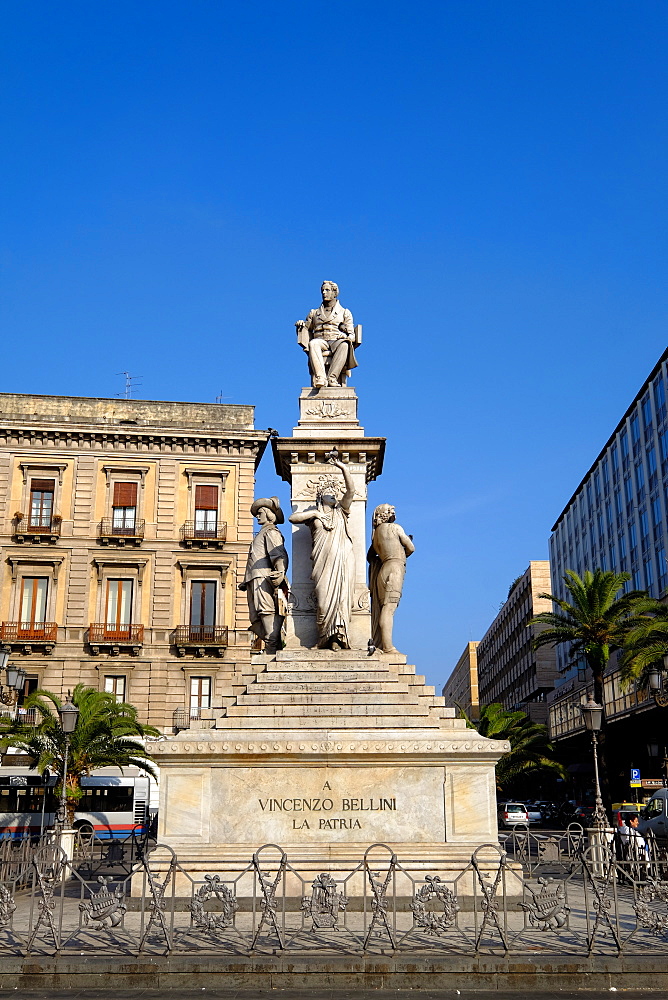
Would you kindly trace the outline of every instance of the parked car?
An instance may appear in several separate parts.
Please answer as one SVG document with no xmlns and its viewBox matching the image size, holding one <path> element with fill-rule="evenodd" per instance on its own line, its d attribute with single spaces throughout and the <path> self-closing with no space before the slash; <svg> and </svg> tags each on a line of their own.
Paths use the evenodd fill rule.
<svg viewBox="0 0 668 1000">
<path fill-rule="evenodd" d="M 526 802 L 526 806 L 529 818 L 529 822 L 532 824 L 542 824 L 543 820 L 543 813 L 539 803 Z"/>
<path fill-rule="evenodd" d="M 646 831 L 651 830 L 659 843 L 665 846 L 668 841 L 668 788 L 662 788 L 653 794 L 647 804 L 639 814 L 639 831 L 644 835 Z"/>
<path fill-rule="evenodd" d="M 499 803 L 498 810 L 498 821 L 500 826 L 507 828 L 511 828 L 521 824 L 524 825 L 529 825 L 530 820 L 526 805 L 522 803 L 508 801 Z"/>
</svg>

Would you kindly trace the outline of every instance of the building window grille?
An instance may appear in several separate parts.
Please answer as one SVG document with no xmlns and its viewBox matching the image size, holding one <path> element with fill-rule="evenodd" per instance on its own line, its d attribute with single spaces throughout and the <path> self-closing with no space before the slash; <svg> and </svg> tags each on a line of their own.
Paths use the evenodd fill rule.
<svg viewBox="0 0 668 1000">
<path fill-rule="evenodd" d="M 645 581 L 646 587 L 649 591 L 652 588 L 654 580 L 653 577 L 653 569 L 651 560 L 647 560 L 644 564 L 645 576 Z"/>
<path fill-rule="evenodd" d="M 121 703 L 125 701 L 126 689 L 126 678 L 122 675 L 109 675 L 105 677 L 105 692 L 112 694 L 117 702 Z"/>
<path fill-rule="evenodd" d="M 666 402 L 664 382 L 661 374 L 654 380 L 654 398 L 657 422 L 660 422 L 666 418 Z"/>
<path fill-rule="evenodd" d="M 112 509 L 112 531 L 131 532 L 135 530 L 137 509 L 137 482 L 115 482 Z"/>
<path fill-rule="evenodd" d="M 216 537 L 218 514 L 218 487 L 210 485 L 196 485 L 195 492 L 194 526 L 196 537 Z"/>
<path fill-rule="evenodd" d="M 53 514 L 53 508 L 55 485 L 55 480 L 35 480 L 30 481 L 30 504 L 29 527 L 34 528 L 50 528 Z"/>
<path fill-rule="evenodd" d="M 130 633 L 130 628 L 132 621 L 132 609 L 133 581 L 129 579 L 109 579 L 107 583 L 105 621 L 106 632 L 111 636 L 115 635 L 122 636 Z"/>
<path fill-rule="evenodd" d="M 657 496 L 652 502 L 653 522 L 655 530 L 660 529 L 662 519 L 661 504 L 660 500 Z"/>
<path fill-rule="evenodd" d="M 190 677 L 190 715 L 191 719 L 198 719 L 202 709 L 209 709 L 211 706 L 211 677 L 199 676 Z"/>
<path fill-rule="evenodd" d="M 602 473 L 604 485 L 608 486 L 609 482 L 609 464 L 607 458 L 604 458 L 601 464 Z"/>
<path fill-rule="evenodd" d="M 38 578 L 24 577 L 21 581 L 20 610 L 20 630 L 30 632 L 37 631 L 45 625 L 48 588 L 48 578 Z"/>
</svg>

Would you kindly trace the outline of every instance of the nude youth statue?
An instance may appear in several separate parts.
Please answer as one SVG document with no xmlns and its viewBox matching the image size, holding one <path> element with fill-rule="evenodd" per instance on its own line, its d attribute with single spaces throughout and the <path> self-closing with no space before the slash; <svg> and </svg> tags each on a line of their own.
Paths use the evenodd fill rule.
<svg viewBox="0 0 668 1000">
<path fill-rule="evenodd" d="M 407 558 L 416 550 L 412 540 L 395 520 L 395 508 L 388 504 L 380 504 L 374 511 L 372 540 L 367 556 L 369 564 L 369 585 L 371 596 L 372 626 L 372 640 L 375 646 L 386 652 L 397 652 L 392 640 L 394 614 L 401 598 Z"/>
</svg>

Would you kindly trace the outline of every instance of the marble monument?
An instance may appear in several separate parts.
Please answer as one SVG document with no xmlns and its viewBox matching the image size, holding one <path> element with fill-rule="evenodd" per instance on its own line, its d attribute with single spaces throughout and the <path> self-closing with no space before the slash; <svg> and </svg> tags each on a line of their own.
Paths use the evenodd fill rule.
<svg viewBox="0 0 668 1000">
<path fill-rule="evenodd" d="M 314 383 L 300 392 L 298 423 L 291 435 L 272 439 L 276 473 L 291 486 L 292 536 L 291 582 L 286 610 L 276 595 L 286 582 L 287 558 L 277 526 L 282 518 L 276 498 L 256 500 L 253 509 L 262 528 L 252 545 L 245 577 L 253 629 L 265 639 L 265 652 L 253 656 L 244 683 L 208 730 L 189 730 L 156 744 L 156 756 L 161 769 L 159 839 L 202 871 L 248 857 L 261 845 L 270 842 L 313 862 L 314 871 L 326 861 L 332 872 L 373 843 L 386 843 L 402 856 L 442 865 L 439 871 L 458 872 L 479 845 L 497 840 L 494 765 L 509 744 L 485 738 L 466 726 L 393 646 L 393 622 L 403 587 L 406 559 L 414 550 L 413 541 L 395 521 L 394 508 L 388 504 L 376 506 L 370 548 L 366 541 L 366 491 L 382 471 L 385 440 L 367 436 L 358 419 L 355 389 L 342 383 L 353 365 L 352 316 L 337 305 L 335 284 L 324 282 L 322 308 L 312 311 L 299 332 L 309 356 Z M 319 357 L 329 373 L 324 386 Z M 317 338 L 326 345 L 310 351 Z M 369 556 L 371 593 L 366 581 Z"/>
</svg>

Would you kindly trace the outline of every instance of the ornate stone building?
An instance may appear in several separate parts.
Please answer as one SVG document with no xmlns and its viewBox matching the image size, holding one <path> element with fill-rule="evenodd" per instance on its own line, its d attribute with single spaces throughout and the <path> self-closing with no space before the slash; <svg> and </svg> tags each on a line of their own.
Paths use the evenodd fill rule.
<svg viewBox="0 0 668 1000">
<path fill-rule="evenodd" d="M 208 727 L 243 684 L 241 679 L 250 662 L 247 602 L 236 586 L 254 530 L 250 510 L 254 488 L 254 473 L 270 434 L 253 427 L 253 406 L 0 394 L 0 540 L 2 547 L 0 586 L 0 645 L 26 673 L 25 693 L 39 686 L 62 695 L 81 681 L 136 704 L 141 718 L 167 732 L 192 726 Z"/>
</svg>

